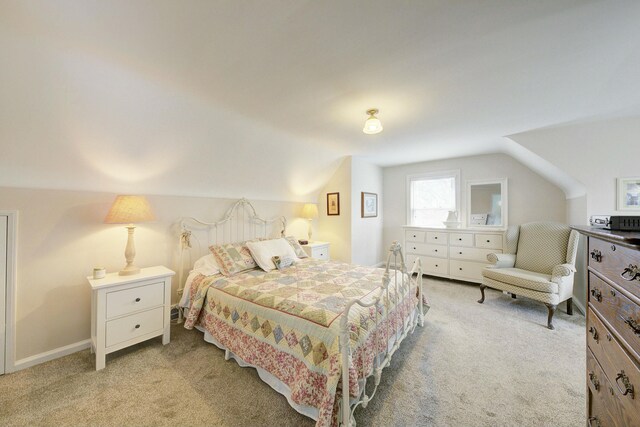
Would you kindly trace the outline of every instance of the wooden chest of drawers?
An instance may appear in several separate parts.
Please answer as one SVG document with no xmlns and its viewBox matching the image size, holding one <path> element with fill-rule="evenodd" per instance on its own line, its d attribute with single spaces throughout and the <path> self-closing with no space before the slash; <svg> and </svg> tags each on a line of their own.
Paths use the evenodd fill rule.
<svg viewBox="0 0 640 427">
<path fill-rule="evenodd" d="M 587 228 L 575 228 L 587 236 L 588 258 L 587 361 L 587 424 L 592 427 L 621 426 L 640 426 L 640 233 L 617 232 Z"/>
</svg>

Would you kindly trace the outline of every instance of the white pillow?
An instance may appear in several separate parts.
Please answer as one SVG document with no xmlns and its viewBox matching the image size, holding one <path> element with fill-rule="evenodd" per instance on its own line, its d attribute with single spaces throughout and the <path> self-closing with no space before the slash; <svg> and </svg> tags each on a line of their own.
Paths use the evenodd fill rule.
<svg viewBox="0 0 640 427">
<path fill-rule="evenodd" d="M 272 260 L 273 256 L 286 257 L 292 257 L 295 263 L 299 260 L 290 244 L 284 238 L 275 239 L 262 241 L 247 241 L 246 244 L 257 265 L 266 272 L 268 272 L 275 269 L 276 267 Z"/>
<path fill-rule="evenodd" d="M 194 264 L 193 271 L 197 271 L 197 272 L 206 276 L 214 275 L 219 273 L 219 267 L 215 259 L 214 255 L 210 253 L 210 254 L 204 256 L 198 259 Z"/>
</svg>

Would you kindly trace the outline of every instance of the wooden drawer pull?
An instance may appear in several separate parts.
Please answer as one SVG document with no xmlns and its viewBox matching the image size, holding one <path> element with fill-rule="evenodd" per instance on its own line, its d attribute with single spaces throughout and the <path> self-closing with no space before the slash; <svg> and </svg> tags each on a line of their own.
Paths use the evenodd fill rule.
<svg viewBox="0 0 640 427">
<path fill-rule="evenodd" d="M 594 387 L 596 391 L 599 391 L 599 385 L 600 385 L 598 380 L 597 377 L 594 372 L 589 372 L 589 378 Z"/>
<path fill-rule="evenodd" d="M 636 335 L 640 335 L 640 324 L 630 317 L 627 317 L 624 321 L 624 323 L 628 325 L 633 331 Z"/>
<path fill-rule="evenodd" d="M 592 288 L 591 290 L 591 294 L 593 298 L 595 298 L 598 302 L 602 302 L 602 295 L 600 290 L 596 288 Z"/>
<path fill-rule="evenodd" d="M 619 390 L 622 394 L 624 396 L 630 393 L 632 400 L 634 397 L 634 387 L 631 383 L 628 377 L 622 369 L 616 377 L 615 381 L 617 386 Z M 620 386 L 619 380 L 622 380 L 622 384 L 624 385 L 624 391 Z"/>
<path fill-rule="evenodd" d="M 591 427 L 601 427 L 601 425 L 599 419 L 596 417 L 590 417 L 588 420 L 588 426 Z"/>
<path fill-rule="evenodd" d="M 602 258 L 602 256 L 601 251 L 600 251 L 596 249 L 592 250 L 590 254 L 592 259 L 593 259 L 597 262 L 601 262 Z"/>
<path fill-rule="evenodd" d="M 591 333 L 593 338 L 597 343 L 599 339 L 599 337 L 598 332 L 596 328 L 592 326 L 589 329 L 589 333 Z"/>
<path fill-rule="evenodd" d="M 640 271 L 637 265 L 632 265 L 630 264 L 620 275 L 624 280 L 628 281 L 632 281 L 636 279 L 640 279 Z"/>
</svg>

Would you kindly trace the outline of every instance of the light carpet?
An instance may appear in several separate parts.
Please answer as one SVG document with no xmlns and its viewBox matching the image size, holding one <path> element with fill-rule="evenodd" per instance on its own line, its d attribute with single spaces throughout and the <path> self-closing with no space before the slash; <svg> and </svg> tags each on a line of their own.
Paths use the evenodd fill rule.
<svg viewBox="0 0 640 427">
<path fill-rule="evenodd" d="M 556 313 L 554 332 L 546 328 L 546 306 L 523 298 L 513 299 L 497 291 L 488 290 L 485 304 L 477 304 L 480 293 L 477 285 L 428 279 L 425 283 L 432 307 L 426 317 L 425 325 L 407 338 L 385 372 L 377 394 L 367 408 L 358 408 L 355 416 L 358 426 L 585 426 L 585 349 L 584 316 L 567 316 L 563 306 Z M 314 422 L 294 411 L 284 398 L 260 380 L 254 368 L 241 368 L 233 361 L 224 361 L 224 352 L 204 342 L 201 332 L 184 330 L 181 325 L 173 325 L 171 344 L 163 346 L 158 338 L 107 356 L 107 368 L 96 373 L 92 356 L 87 350 L 12 374 L 0 376 L 0 425 L 23 426 L 179 426 L 313 426 Z"/>
</svg>

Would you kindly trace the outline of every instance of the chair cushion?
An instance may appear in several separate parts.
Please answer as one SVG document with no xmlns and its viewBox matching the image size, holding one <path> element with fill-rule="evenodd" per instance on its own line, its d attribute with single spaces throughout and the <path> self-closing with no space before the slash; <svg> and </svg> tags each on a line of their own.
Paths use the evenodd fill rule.
<svg viewBox="0 0 640 427">
<path fill-rule="evenodd" d="M 519 269 L 550 275 L 555 266 L 566 263 L 567 252 L 571 230 L 568 226 L 559 223 L 545 222 L 522 224 L 520 229 L 515 267 Z"/>
<path fill-rule="evenodd" d="M 541 292 L 554 293 L 559 293 L 559 288 L 557 283 L 551 282 L 551 276 L 546 274 L 538 273 L 517 268 L 493 268 L 487 267 L 482 270 L 483 276 L 493 280 L 528 289 Z"/>
</svg>

